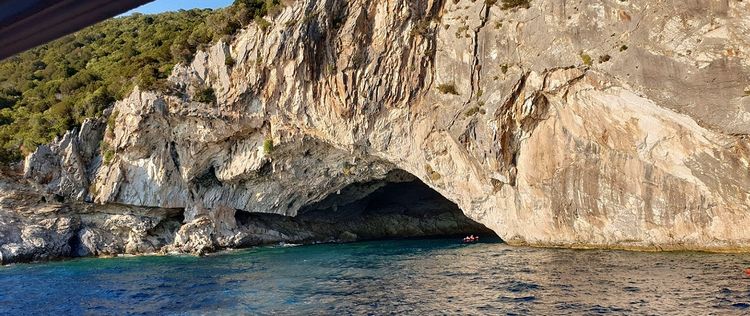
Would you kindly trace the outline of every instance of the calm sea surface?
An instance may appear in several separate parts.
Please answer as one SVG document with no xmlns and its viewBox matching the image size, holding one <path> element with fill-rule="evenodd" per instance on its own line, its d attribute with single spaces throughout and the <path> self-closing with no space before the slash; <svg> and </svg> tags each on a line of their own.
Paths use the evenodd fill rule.
<svg viewBox="0 0 750 316">
<path fill-rule="evenodd" d="M 750 315 L 750 277 L 743 276 L 742 268 L 750 265 L 750 255 L 734 255 L 691 253 L 651 253 L 514 248 L 501 243 L 487 243 L 464 245 L 453 239 L 430 239 L 250 249 L 205 257 L 143 257 L 75 260 L 41 264 L 28 264 L 0 267 L 0 315 L 31 314 L 35 315 L 126 314 L 258 314 L 308 315 L 389 314 L 430 315 L 442 314 L 542 315 L 581 314 L 728 315 Z"/>
</svg>

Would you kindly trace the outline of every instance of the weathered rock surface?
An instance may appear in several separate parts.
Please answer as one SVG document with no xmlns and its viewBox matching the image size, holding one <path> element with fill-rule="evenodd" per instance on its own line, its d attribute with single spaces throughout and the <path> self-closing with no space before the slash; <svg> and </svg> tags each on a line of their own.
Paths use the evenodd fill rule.
<svg viewBox="0 0 750 316">
<path fill-rule="evenodd" d="M 52 144 L 39 146 L 34 153 L 28 156 L 24 166 L 24 176 L 45 187 L 48 191 L 63 197 L 69 197 L 76 200 L 89 200 L 88 195 L 89 187 L 97 170 L 101 163 L 99 152 L 99 145 L 102 140 L 105 126 L 102 119 L 86 119 L 79 130 L 68 131 L 60 140 L 55 140 Z"/>
<path fill-rule="evenodd" d="M 286 7 L 266 30 L 250 25 L 229 43 L 219 43 L 198 54 L 190 65 L 177 65 L 170 80 L 178 91 L 168 94 L 136 90 L 114 106 L 111 131 L 104 133 L 107 161 L 98 166 L 88 149 L 98 139 L 67 135 L 57 144 L 41 148 L 26 160 L 26 175 L 56 194 L 72 200 L 92 199 L 96 203 L 185 210 L 185 222 L 169 246 L 174 251 L 201 251 L 241 245 L 249 233 L 236 227 L 235 211 L 296 216 L 305 208 L 352 184 L 383 180 L 395 169 L 407 171 L 456 204 L 469 217 L 489 227 L 509 243 L 547 246 L 734 251 L 750 249 L 750 175 L 749 171 L 750 92 L 750 4 L 746 1 L 609 0 L 592 3 L 557 0 L 532 0 L 529 7 L 503 8 L 505 2 L 409 0 L 300 0 Z M 193 102 L 191 96 L 208 87 L 216 93 L 215 104 Z M 231 67 L 224 61 L 229 57 L 237 62 Z"/>
<path fill-rule="evenodd" d="M 100 206 L 91 204 L 54 202 L 54 196 L 44 194 L 16 180 L 2 177 L 0 183 L 0 260 L 2 264 L 53 259 L 64 257 L 71 257 L 95 255 L 100 256 L 123 254 L 140 254 L 157 252 L 165 245 L 171 243 L 176 231 L 181 226 L 182 210 L 150 209 L 138 207 L 115 205 Z"/>
</svg>

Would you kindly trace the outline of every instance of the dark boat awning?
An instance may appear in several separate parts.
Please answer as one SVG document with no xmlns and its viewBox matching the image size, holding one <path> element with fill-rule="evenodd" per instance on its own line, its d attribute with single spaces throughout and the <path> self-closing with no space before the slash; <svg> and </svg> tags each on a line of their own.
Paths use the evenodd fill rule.
<svg viewBox="0 0 750 316">
<path fill-rule="evenodd" d="M 0 60 L 71 33 L 98 22 L 125 12 L 153 0 L 0 0 Z"/>
</svg>

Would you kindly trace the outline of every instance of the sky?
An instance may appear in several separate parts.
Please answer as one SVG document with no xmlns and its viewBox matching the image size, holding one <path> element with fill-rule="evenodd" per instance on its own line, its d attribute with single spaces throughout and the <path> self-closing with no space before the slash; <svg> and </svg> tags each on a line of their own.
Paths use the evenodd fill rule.
<svg viewBox="0 0 750 316">
<path fill-rule="evenodd" d="M 210 8 L 214 9 L 229 6 L 234 0 L 157 0 L 132 10 L 122 15 L 128 15 L 136 12 L 148 14 L 158 13 L 168 11 L 176 11 L 180 9 L 206 8 Z"/>
</svg>

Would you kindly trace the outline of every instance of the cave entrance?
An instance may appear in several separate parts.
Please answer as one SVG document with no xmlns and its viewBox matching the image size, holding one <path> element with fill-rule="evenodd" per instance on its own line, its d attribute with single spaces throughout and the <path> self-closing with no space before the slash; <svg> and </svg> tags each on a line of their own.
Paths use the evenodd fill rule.
<svg viewBox="0 0 750 316">
<path fill-rule="evenodd" d="M 304 243 L 309 242 L 345 242 L 367 240 L 427 237 L 461 237 L 472 234 L 481 236 L 488 240 L 499 240 L 498 236 L 491 230 L 467 217 L 456 204 L 447 199 L 414 176 L 402 170 L 396 170 L 389 173 L 385 179 L 352 184 L 318 202 L 302 208 L 295 218 L 269 214 L 237 212 L 236 218 L 239 226 L 249 228 L 255 232 L 266 232 L 257 236 L 254 244 L 282 242 Z"/>
</svg>

